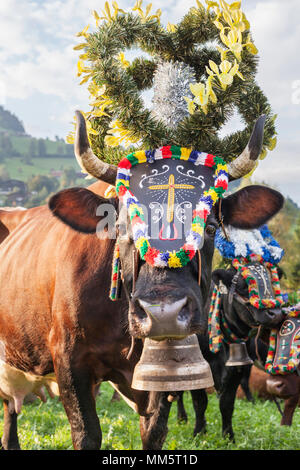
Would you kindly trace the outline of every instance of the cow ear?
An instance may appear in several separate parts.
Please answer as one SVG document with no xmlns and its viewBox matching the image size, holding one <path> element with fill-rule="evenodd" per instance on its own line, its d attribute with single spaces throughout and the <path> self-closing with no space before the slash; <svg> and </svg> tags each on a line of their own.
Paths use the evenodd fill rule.
<svg viewBox="0 0 300 470">
<path fill-rule="evenodd" d="M 234 274 L 232 270 L 218 269 L 217 269 L 212 272 L 212 279 L 214 283 L 218 286 L 220 282 L 221 281 L 228 289 L 230 288 L 233 277 Z"/>
<path fill-rule="evenodd" d="M 88 233 L 96 233 L 97 225 L 103 217 L 103 211 L 101 210 L 102 215 L 97 215 L 97 209 L 104 204 L 110 205 L 111 201 L 103 198 L 84 188 L 70 188 L 57 193 L 50 198 L 48 205 L 53 214 L 66 224 L 79 232 Z"/>
<path fill-rule="evenodd" d="M 267 187 L 258 185 L 252 185 L 242 189 L 223 199 L 221 207 L 222 208 L 223 224 L 242 229 L 252 229 L 260 227 L 276 214 L 283 206 L 284 200 L 283 196 L 277 191 Z"/>
<path fill-rule="evenodd" d="M 276 266 L 279 279 L 281 279 L 283 276 L 286 277 L 286 275 L 284 271 L 281 267 L 277 265 L 278 266 Z"/>
</svg>

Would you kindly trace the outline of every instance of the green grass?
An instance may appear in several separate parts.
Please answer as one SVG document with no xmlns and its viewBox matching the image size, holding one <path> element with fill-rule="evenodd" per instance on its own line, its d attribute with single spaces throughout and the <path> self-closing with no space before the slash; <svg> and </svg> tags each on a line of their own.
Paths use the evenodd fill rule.
<svg viewBox="0 0 300 470">
<path fill-rule="evenodd" d="M 27 181 L 31 177 L 39 174 L 44 175 L 50 176 L 51 170 L 60 171 L 66 168 L 72 167 L 78 172 L 80 172 L 80 168 L 75 158 L 36 158 L 32 159 L 32 165 L 25 164 L 21 158 L 13 157 L 15 158 L 6 159 L 4 164 L 9 174 L 12 179 L 18 179 L 23 181 Z"/>
<path fill-rule="evenodd" d="M 298 410 L 295 413 L 292 427 L 280 426 L 280 416 L 274 402 L 256 400 L 254 405 L 244 400 L 236 400 L 233 422 L 235 434 L 235 444 L 221 437 L 221 419 L 216 395 L 209 395 L 209 401 L 206 415 L 207 423 L 207 433 L 193 438 L 194 414 L 190 394 L 185 392 L 184 398 L 186 410 L 189 418 L 188 423 L 177 424 L 177 405 L 173 403 L 169 420 L 169 432 L 164 446 L 164 450 L 300 450 L 300 415 Z M 38 401 L 29 405 L 25 405 L 18 419 L 20 444 L 23 449 L 30 450 L 72 449 L 69 424 L 61 403 L 56 399 L 49 399 L 45 405 Z M 109 450 L 141 450 L 141 442 L 139 432 L 139 417 L 123 401 L 110 403 L 113 391 L 109 384 L 105 383 L 101 387 L 101 394 L 97 399 L 97 411 L 100 419 L 103 435 L 102 449 Z M 3 412 L 1 404 L 0 411 L 0 434 L 3 428 Z"/>
<path fill-rule="evenodd" d="M 35 141 L 37 146 L 38 139 L 30 136 L 23 136 L 11 134 L 10 138 L 13 148 L 22 155 L 29 153 L 31 141 Z M 46 153 L 49 154 L 60 154 L 61 147 L 65 147 L 66 144 L 63 142 L 59 142 L 48 139 L 42 139 L 45 145 Z"/>
</svg>

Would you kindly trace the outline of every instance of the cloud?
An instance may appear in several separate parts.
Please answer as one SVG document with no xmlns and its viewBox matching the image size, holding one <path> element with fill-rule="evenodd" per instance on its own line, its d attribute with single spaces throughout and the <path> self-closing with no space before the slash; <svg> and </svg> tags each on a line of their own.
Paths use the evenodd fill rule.
<svg viewBox="0 0 300 470">
<path fill-rule="evenodd" d="M 258 1 L 255 6 L 248 11 L 247 15 L 250 20 L 254 41 L 259 50 L 260 59 L 257 79 L 270 101 L 274 110 L 279 114 L 279 125 L 286 130 L 292 126 L 292 129 L 296 130 L 296 123 L 295 118 L 300 118 L 300 105 L 293 102 L 294 87 L 295 81 L 300 80 L 300 64 L 299 60 L 295 59 L 298 55 L 297 49 L 300 42 L 300 30 L 299 26 L 300 8 L 300 2 L 297 0 L 291 0 L 284 2 L 277 0 L 270 1 Z"/>
<path fill-rule="evenodd" d="M 76 76 L 76 65 L 79 55 L 72 47 L 81 40 L 75 37 L 76 32 L 82 30 L 89 22 L 94 28 L 93 9 L 100 13 L 104 5 L 104 0 L 7 0 L 0 2 L 0 103 L 6 102 L 8 107 L 20 116 L 28 130 L 36 131 L 41 136 L 67 135 L 75 108 L 88 109 L 88 93 L 85 86 L 79 86 L 79 80 Z M 273 109 L 278 114 L 277 125 L 279 142 L 277 148 L 262 161 L 255 173 L 255 178 L 265 179 L 276 184 L 284 184 L 287 189 L 292 188 L 297 178 L 295 171 L 299 170 L 297 159 L 299 144 L 297 140 L 300 112 L 300 89 L 293 88 L 300 79 L 300 63 L 295 59 L 300 41 L 300 29 L 298 25 L 300 14 L 300 2 L 296 0 L 285 2 L 278 0 L 257 0 L 251 2 L 244 0 L 241 5 L 250 22 L 254 41 L 259 50 L 260 59 L 257 78 Z M 153 10 L 163 7 L 162 20 L 164 24 L 179 22 L 189 9 L 197 4 L 195 0 L 171 0 L 162 7 L 161 2 L 157 0 L 153 0 Z M 244 127 L 235 116 L 223 130 L 222 134 Z M 118 0 L 120 8 L 127 10 L 133 6 L 135 0 Z M 300 204 L 300 195 L 298 189 L 298 201 Z"/>
</svg>

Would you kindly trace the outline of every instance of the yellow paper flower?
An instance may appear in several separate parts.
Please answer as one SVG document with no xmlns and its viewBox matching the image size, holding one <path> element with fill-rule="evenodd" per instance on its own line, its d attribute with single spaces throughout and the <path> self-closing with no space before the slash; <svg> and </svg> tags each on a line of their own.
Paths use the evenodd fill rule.
<svg viewBox="0 0 300 470">
<path fill-rule="evenodd" d="M 191 98 L 187 97 L 184 97 L 184 98 L 186 101 L 188 105 L 188 112 L 192 115 L 194 114 L 196 107 L 194 102 Z"/>
<path fill-rule="evenodd" d="M 115 147 L 122 144 L 127 148 L 128 147 L 135 143 L 137 143 L 139 139 L 134 137 L 131 132 L 123 128 L 122 124 L 119 120 L 115 119 L 111 124 L 111 126 L 108 132 L 108 134 L 105 138 L 105 141 L 106 145 L 110 146 Z"/>
<path fill-rule="evenodd" d="M 103 20 L 109 22 L 109 23 L 113 21 L 118 17 L 119 13 L 125 13 L 124 10 L 120 9 L 116 1 L 112 1 L 113 12 L 112 12 L 109 4 L 106 0 L 104 7 L 104 10 L 102 10 L 102 17 L 100 17 L 94 9 L 93 14 L 96 20 L 96 24 L 98 25 L 100 20 Z"/>
<path fill-rule="evenodd" d="M 142 8 L 142 6 L 143 0 L 137 0 L 136 3 L 132 9 L 132 11 L 137 11 L 137 12 L 141 18 L 143 23 L 145 23 L 145 22 L 153 19 L 157 19 L 158 22 L 160 22 L 160 18 L 162 13 L 161 9 L 158 9 L 155 14 L 151 15 L 150 14 L 152 7 L 152 3 L 148 4 L 146 7 L 145 14 Z"/>
<path fill-rule="evenodd" d="M 167 31 L 172 33 L 176 32 L 177 26 L 168 22 L 167 27 Z"/>
<path fill-rule="evenodd" d="M 90 25 L 87 25 L 82 31 L 77 33 L 76 36 L 79 37 L 83 36 L 84 37 L 86 38 L 90 35 L 87 32 L 88 28 L 89 30 Z"/>
<path fill-rule="evenodd" d="M 125 55 L 122 51 L 118 56 L 118 59 L 121 63 L 124 68 L 127 68 L 130 64 L 130 62 L 125 59 Z"/>
</svg>

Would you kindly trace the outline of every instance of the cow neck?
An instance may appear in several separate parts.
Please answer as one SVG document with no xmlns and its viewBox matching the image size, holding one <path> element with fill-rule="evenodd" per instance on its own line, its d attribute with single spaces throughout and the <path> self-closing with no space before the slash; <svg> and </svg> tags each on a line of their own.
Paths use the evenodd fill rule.
<svg viewBox="0 0 300 470">
<path fill-rule="evenodd" d="M 234 308 L 230 307 L 228 299 L 228 294 L 221 294 L 220 317 L 220 324 L 221 330 L 224 336 L 224 340 L 228 343 L 241 342 L 247 341 L 250 330 L 249 326 L 243 322 L 238 314 Z"/>
</svg>

